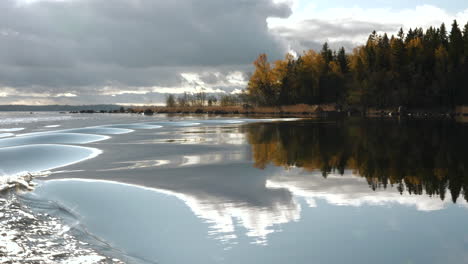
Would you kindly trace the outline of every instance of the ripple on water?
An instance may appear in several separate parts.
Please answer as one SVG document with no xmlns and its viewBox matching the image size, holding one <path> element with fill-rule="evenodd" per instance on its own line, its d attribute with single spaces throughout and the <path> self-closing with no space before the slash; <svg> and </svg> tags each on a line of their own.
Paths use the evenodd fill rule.
<svg viewBox="0 0 468 264">
<path fill-rule="evenodd" d="M 197 122 L 178 121 L 171 121 L 169 122 L 148 122 L 144 124 L 151 125 L 169 126 L 182 127 L 197 126 L 201 124 Z"/>
<path fill-rule="evenodd" d="M 59 132 L 72 133 L 80 133 L 99 134 L 105 134 L 112 135 L 125 134 L 133 132 L 134 130 L 123 128 L 105 127 L 101 127 L 97 126 L 99 127 L 90 127 L 71 129 L 62 130 Z"/>
<path fill-rule="evenodd" d="M 0 149 L 0 175 L 14 175 L 28 173 L 34 173 L 51 170 L 57 168 L 62 167 L 96 157 L 101 153 L 101 150 L 94 148 L 74 146 L 45 144 L 43 145 L 34 145 L 10 147 Z"/>
<path fill-rule="evenodd" d="M 8 147 L 25 145 L 38 144 L 86 144 L 99 141 L 105 140 L 109 138 L 108 136 L 99 135 L 91 134 L 67 133 L 46 133 L 42 134 L 33 134 L 25 136 L 16 137 L 10 138 L 0 139 L 0 147 Z"/>
<path fill-rule="evenodd" d="M 9 129 L 4 128 L 2 129 L 0 129 L 0 132 L 16 132 L 24 130 L 24 128 L 7 128 Z"/>
<path fill-rule="evenodd" d="M 43 117 L 37 116 L 33 116 L 35 117 L 15 117 L 1 118 L 0 120 L 0 124 L 14 124 L 27 123 L 42 122 L 59 121 L 72 119 L 72 116 L 47 116 Z"/>
<path fill-rule="evenodd" d="M 157 129 L 163 127 L 160 125 L 154 125 L 143 123 L 137 123 L 133 124 L 119 124 L 107 125 L 103 127 L 117 128 L 136 129 Z"/>
<path fill-rule="evenodd" d="M 129 133 L 134 132 L 134 130 L 123 128 L 117 128 L 109 127 L 100 126 L 96 127 L 91 127 L 77 128 L 58 130 L 53 131 L 35 132 L 23 134 L 19 134 L 16 136 L 20 137 L 36 135 L 50 134 L 65 133 L 75 133 L 94 134 L 115 135 L 121 134 L 125 134 Z"/>
<path fill-rule="evenodd" d="M 42 182 L 36 189 L 34 193 L 36 199 L 46 201 L 59 201 L 64 208 L 72 208 L 80 217 L 81 223 L 91 233 L 126 253 L 143 260 L 157 260 L 157 263 L 211 263 L 212 252 L 222 252 L 224 246 L 206 235 L 206 231 L 209 227 L 209 223 L 200 223 L 198 219 L 187 206 L 176 197 L 155 189 L 115 182 L 94 180 L 67 179 L 65 180 L 53 180 Z M 184 254 L 173 254 L 174 249 L 184 249 Z M 160 239 L 169 235 L 169 240 Z"/>
<path fill-rule="evenodd" d="M 14 136 L 14 134 L 12 133 L 0 133 L 0 138 L 2 138 Z"/>
<path fill-rule="evenodd" d="M 216 120 L 218 119 L 214 119 L 210 120 L 205 120 L 197 121 L 204 124 L 238 124 L 247 122 L 245 120 L 235 119 L 222 119 Z"/>
</svg>

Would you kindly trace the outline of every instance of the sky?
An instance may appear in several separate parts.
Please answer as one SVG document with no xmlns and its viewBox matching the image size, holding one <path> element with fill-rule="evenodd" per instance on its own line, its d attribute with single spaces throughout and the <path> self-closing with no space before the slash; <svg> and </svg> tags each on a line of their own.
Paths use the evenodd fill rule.
<svg viewBox="0 0 468 264">
<path fill-rule="evenodd" d="M 349 51 L 364 42 L 373 30 L 394 34 L 400 28 L 439 26 L 443 22 L 450 25 L 456 18 L 462 26 L 468 22 L 468 0 L 325 0 L 134 0 L 0 0 L 0 104 L 26 104 L 33 105 L 56 104 L 122 104 L 127 105 L 162 104 L 167 94 L 175 94 L 199 92 L 222 94 L 236 93 L 245 88 L 249 74 L 253 71 L 252 62 L 261 53 L 267 53 L 271 60 L 280 59 L 288 52 L 300 53 L 309 49 L 319 49 L 326 40 L 334 48 L 344 47 Z"/>
</svg>

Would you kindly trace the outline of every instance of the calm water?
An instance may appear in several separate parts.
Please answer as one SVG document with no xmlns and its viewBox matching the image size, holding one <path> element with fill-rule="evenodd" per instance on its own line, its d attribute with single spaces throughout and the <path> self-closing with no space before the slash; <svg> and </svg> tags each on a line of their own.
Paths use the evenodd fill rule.
<svg viewBox="0 0 468 264">
<path fill-rule="evenodd" d="M 4 176 L 27 172 L 49 171 L 49 176 L 35 179 L 37 186 L 34 191 L 6 197 L 15 201 L 31 214 L 40 216 L 45 230 L 49 221 L 57 221 L 65 231 L 57 233 L 62 244 L 72 241 L 89 263 L 122 261 L 130 263 L 468 263 L 467 195 L 468 182 L 468 125 L 448 121 L 360 120 L 260 120 L 233 118 L 109 115 L 76 115 L 7 113 L 0 115 L 0 132 L 5 134 L 0 141 L 0 168 Z M 71 262 L 67 250 L 63 249 L 64 255 L 53 261 Z M 52 236 L 42 235 L 41 240 L 52 241 Z M 0 213 L 0 229 L 4 222 Z"/>
</svg>

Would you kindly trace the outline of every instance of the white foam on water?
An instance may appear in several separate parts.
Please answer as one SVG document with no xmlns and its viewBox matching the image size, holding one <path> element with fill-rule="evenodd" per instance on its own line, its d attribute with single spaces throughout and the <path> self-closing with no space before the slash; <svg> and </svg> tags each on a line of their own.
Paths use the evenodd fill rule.
<svg viewBox="0 0 468 264">
<path fill-rule="evenodd" d="M 85 242 L 80 241 L 75 237 L 73 232 L 70 227 L 62 224 L 60 220 L 47 214 L 35 214 L 16 197 L 9 195 L 7 200 L 0 198 L 0 263 L 120 263 L 125 263 L 118 259 L 102 255 L 95 250 L 92 246 Z"/>
<path fill-rule="evenodd" d="M 1 192 L 18 187 L 22 189 L 33 190 L 35 185 L 32 181 L 34 177 L 39 176 L 44 176 L 48 175 L 48 172 L 43 172 L 39 173 L 35 173 L 33 174 L 29 173 L 12 175 L 0 176 L 0 192 Z"/>
<path fill-rule="evenodd" d="M 62 126 L 60 125 L 50 125 L 46 126 L 43 127 L 47 128 L 56 128 Z"/>
</svg>

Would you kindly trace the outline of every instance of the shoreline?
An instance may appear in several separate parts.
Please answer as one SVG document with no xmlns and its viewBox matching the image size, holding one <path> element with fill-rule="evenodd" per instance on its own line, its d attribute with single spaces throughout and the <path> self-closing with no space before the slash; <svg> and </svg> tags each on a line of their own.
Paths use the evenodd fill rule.
<svg viewBox="0 0 468 264">
<path fill-rule="evenodd" d="M 68 112 L 71 114 L 85 114 L 104 113 L 115 114 L 124 113 L 150 115 L 161 114 L 186 115 L 232 116 L 251 117 L 263 117 L 267 116 L 280 117 L 314 118 L 335 117 L 339 118 L 344 117 L 383 118 L 390 118 L 399 117 L 421 119 L 461 119 L 465 120 L 468 119 L 468 106 L 459 106 L 452 110 L 439 108 L 422 108 L 406 109 L 401 107 L 397 109 L 387 108 L 389 109 L 382 109 L 370 108 L 364 111 L 354 108 L 341 109 L 335 105 L 292 105 L 291 106 L 265 107 L 225 106 L 227 107 L 214 106 L 167 107 L 154 106 L 122 109 L 117 111 L 107 111 L 103 110 L 99 111 L 90 110 L 74 111 Z"/>
</svg>

